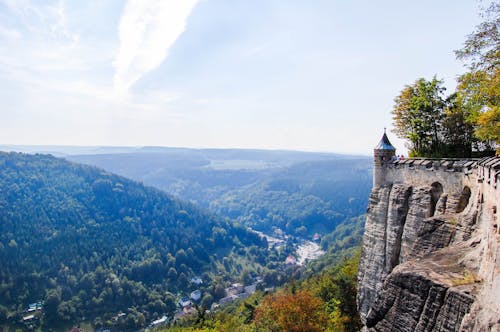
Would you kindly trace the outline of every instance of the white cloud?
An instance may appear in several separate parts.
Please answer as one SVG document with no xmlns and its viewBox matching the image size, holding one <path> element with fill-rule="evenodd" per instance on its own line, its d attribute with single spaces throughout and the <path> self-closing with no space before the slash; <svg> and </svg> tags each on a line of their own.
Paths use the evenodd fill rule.
<svg viewBox="0 0 500 332">
<path fill-rule="evenodd" d="M 165 0 L 161 1 L 147 0 L 129 0 L 126 5 L 119 24 L 119 32 L 120 46 L 114 64 L 115 69 L 114 84 L 115 92 L 122 94 L 126 92 L 131 86 L 145 74 L 159 66 L 168 55 L 170 49 L 185 29 L 187 18 L 196 4 L 197 0 Z"/>
</svg>

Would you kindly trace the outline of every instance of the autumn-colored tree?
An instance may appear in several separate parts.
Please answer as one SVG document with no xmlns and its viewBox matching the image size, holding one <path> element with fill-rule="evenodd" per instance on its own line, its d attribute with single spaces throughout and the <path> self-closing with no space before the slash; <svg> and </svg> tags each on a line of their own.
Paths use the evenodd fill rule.
<svg viewBox="0 0 500 332">
<path fill-rule="evenodd" d="M 327 323 L 327 318 L 322 305 L 322 301 L 307 291 L 299 291 L 294 294 L 280 293 L 265 297 L 259 306 L 255 309 L 255 325 L 260 331 L 279 332 L 308 332 L 323 331 Z"/>
<path fill-rule="evenodd" d="M 486 142 L 491 141 L 500 146 L 500 68 L 496 68 L 494 72 L 488 73 L 482 70 L 466 73 L 459 78 L 459 84 L 457 88 L 457 94 L 463 109 L 468 113 L 468 121 L 476 126 L 475 135 L 480 139 Z"/>
<path fill-rule="evenodd" d="M 492 1 L 490 5 L 480 14 L 485 20 L 477 26 L 475 31 L 467 37 L 462 49 L 455 51 L 457 58 L 466 61 L 469 68 L 473 71 L 478 71 L 480 70 L 488 72 L 494 71 L 500 64 L 500 35 L 499 31 L 500 19 L 500 2 L 496 1 Z"/>
<path fill-rule="evenodd" d="M 329 317 L 328 327 L 327 331 L 344 332 L 352 332 L 359 331 L 362 327 L 356 304 L 356 294 L 357 276 L 360 253 L 359 251 L 351 257 L 343 260 L 343 261 L 329 270 L 309 280 L 304 287 L 320 298 L 323 302 Z"/>
<path fill-rule="evenodd" d="M 476 124 L 476 136 L 482 140 L 495 142 L 500 150 L 500 35 L 499 31 L 500 21 L 500 2 L 494 1 L 482 14 L 484 20 L 473 33 L 468 36 L 462 49 L 456 51 L 457 58 L 464 61 L 470 71 L 460 76 L 457 92 L 463 106 L 470 115 L 469 121 Z"/>
</svg>

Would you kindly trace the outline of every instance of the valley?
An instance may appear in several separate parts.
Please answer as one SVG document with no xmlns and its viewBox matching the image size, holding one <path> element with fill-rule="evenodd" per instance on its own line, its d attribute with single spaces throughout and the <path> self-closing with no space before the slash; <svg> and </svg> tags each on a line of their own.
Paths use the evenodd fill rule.
<svg viewBox="0 0 500 332">
<path fill-rule="evenodd" d="M 0 257 L 3 268 L 0 274 L 0 324 L 63 328 L 76 322 L 89 323 L 95 328 L 112 327 L 127 331 L 184 312 L 179 299 L 197 292 L 195 303 L 207 307 L 220 302 L 227 303 L 228 287 L 233 284 L 257 285 L 259 289 L 278 287 L 294 276 L 299 278 L 307 262 L 347 250 L 359 244 L 360 228 L 351 220 L 362 212 L 363 192 L 370 180 L 366 159 L 358 157 L 288 152 L 277 153 L 249 151 L 210 151 L 220 159 L 201 161 L 192 150 L 165 154 L 160 152 L 141 154 L 65 155 L 71 162 L 41 154 L 0 153 L 1 210 Z M 351 179 L 345 179 L 351 173 L 354 190 L 341 191 Z M 24 310 L 32 303 L 42 304 L 34 313 Z M 136 182 L 109 172 L 119 172 L 126 176 L 136 175 Z M 83 161 L 103 168 L 74 164 Z M 326 190 L 325 184 L 333 184 L 337 190 Z M 163 191 L 181 195 L 182 201 Z M 158 190 L 143 184 L 164 189 Z"/>
<path fill-rule="evenodd" d="M 311 239 L 315 233 L 324 234 L 330 233 L 341 221 L 363 214 L 367 204 L 367 196 L 371 187 L 371 161 L 370 157 L 308 152 L 260 150 L 152 148 L 148 147 L 127 152 L 109 153 L 66 155 L 67 159 L 100 167 L 117 174 L 128 177 L 163 190 L 175 196 L 193 203 L 225 217 L 235 220 L 245 226 L 262 231 L 270 235 L 277 231 L 301 238 Z"/>
</svg>

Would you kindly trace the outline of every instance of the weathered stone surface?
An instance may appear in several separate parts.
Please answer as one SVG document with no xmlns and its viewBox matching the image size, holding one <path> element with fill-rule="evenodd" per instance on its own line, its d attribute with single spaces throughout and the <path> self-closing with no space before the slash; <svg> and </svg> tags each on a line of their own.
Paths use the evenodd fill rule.
<svg viewBox="0 0 500 332">
<path fill-rule="evenodd" d="M 421 220 L 417 230 L 417 236 L 413 243 L 409 243 L 408 246 L 410 250 L 409 258 L 416 257 L 423 257 L 437 250 L 445 247 L 449 245 L 456 229 L 456 222 L 454 216 L 444 215 L 433 217 Z"/>
<path fill-rule="evenodd" d="M 500 331 L 500 225 L 497 214 L 500 202 L 500 172 L 492 167 L 500 168 L 500 158 L 488 158 L 476 163 L 466 161 L 461 169 L 426 167 L 422 162 L 413 169 L 409 166 L 390 167 L 384 175 L 384 185 L 373 189 L 369 205 L 358 278 L 358 308 L 365 327 L 363 331 Z M 452 161 L 458 165 L 462 161 Z"/>
<path fill-rule="evenodd" d="M 436 209 L 435 215 L 440 215 L 446 213 L 448 195 L 446 194 L 442 194 L 437 204 Z"/>
<path fill-rule="evenodd" d="M 399 262 L 403 263 L 415 257 L 419 252 L 418 248 L 415 248 L 414 244 L 422 227 L 422 221 L 431 215 L 431 186 L 427 187 L 419 187 L 414 189 L 410 200 L 409 209 L 402 237 L 401 253 Z"/>
<path fill-rule="evenodd" d="M 359 270 L 358 279 L 358 285 L 362 285 L 358 291 L 358 306 L 361 312 L 366 314 L 382 285 L 383 279 L 387 274 L 385 271 L 386 266 L 385 262 L 386 256 L 385 250 L 386 244 L 386 224 L 389 201 L 389 196 L 391 192 L 392 186 L 381 186 L 373 189 L 370 196 L 368 213 L 365 225 L 365 231 L 363 239 L 364 246 L 361 254 L 360 263 L 364 268 Z"/>
<path fill-rule="evenodd" d="M 470 277 L 474 274 L 462 262 L 461 256 L 462 250 L 452 250 L 448 248 L 438 255 L 416 260 L 397 266 L 385 280 L 381 290 L 381 294 L 371 308 L 366 319 L 366 325 L 369 331 L 414 331 L 418 332 L 429 331 L 459 331 L 463 316 L 468 313 L 477 291 L 476 280 Z"/>
<path fill-rule="evenodd" d="M 422 256 L 448 245 L 453 235 L 454 226 L 450 224 L 445 215 L 425 219 L 430 213 L 431 198 L 430 193 L 430 188 L 417 188 L 414 192 L 413 187 L 404 184 L 396 184 L 392 186 L 380 187 L 372 192 L 368 212 L 363 241 L 364 245 L 361 257 L 360 268 L 360 273 L 358 277 L 358 303 L 362 319 L 364 318 L 375 301 L 385 278 L 395 266 L 407 260 Z"/>
<path fill-rule="evenodd" d="M 449 289 L 444 300 L 444 302 L 440 310 L 434 327 L 431 331 L 459 331 L 465 314 L 469 312 L 471 306 L 475 299 L 475 298 L 463 292 L 458 291 L 454 289 Z"/>
<path fill-rule="evenodd" d="M 386 243 L 385 247 L 386 255 L 385 261 L 386 265 L 384 270 L 386 274 L 390 273 L 395 266 L 399 263 L 399 259 L 401 248 L 401 244 L 402 236 L 409 208 L 409 203 L 413 188 L 407 185 L 397 184 L 392 186 L 392 188 L 389 200 L 387 219 L 386 236 Z"/>
<path fill-rule="evenodd" d="M 384 296 L 379 297 L 370 311 L 366 320 L 366 325 L 370 331 L 385 331 L 389 330 L 400 331 L 414 331 L 421 313 L 426 301 L 426 297 L 431 286 L 430 282 L 426 279 L 412 273 L 393 273 L 386 281 L 382 290 Z"/>
</svg>

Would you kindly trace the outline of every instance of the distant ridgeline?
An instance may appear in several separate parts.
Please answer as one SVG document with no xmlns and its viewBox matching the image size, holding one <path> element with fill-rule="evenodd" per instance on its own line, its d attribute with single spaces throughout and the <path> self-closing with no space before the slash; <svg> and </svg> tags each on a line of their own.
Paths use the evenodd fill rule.
<svg viewBox="0 0 500 332">
<path fill-rule="evenodd" d="M 201 276 L 207 285 L 214 274 L 240 273 L 243 265 L 250 270 L 266 263 L 267 242 L 256 234 L 216 216 L 199 210 L 190 204 L 180 202 L 163 192 L 93 167 L 79 165 L 47 155 L 30 155 L 0 152 L 0 326 L 10 314 L 10 320 L 17 322 L 23 319 L 17 315 L 31 303 L 43 302 L 44 324 L 97 318 L 97 321 L 109 319 L 122 310 L 132 316 L 129 328 L 138 327 L 164 313 L 171 313 L 175 308 L 176 297 L 169 293 L 192 291 L 190 281 L 195 276 Z M 245 259 L 248 248 L 252 249 L 254 259 L 261 263 Z M 135 316 L 130 313 L 131 307 L 135 312 Z"/>
<path fill-rule="evenodd" d="M 500 310 L 500 237 L 497 211 L 500 200 L 500 158 L 494 157 L 479 159 L 412 159 L 401 160 L 396 157 L 394 149 L 385 135 L 374 151 L 374 179 L 367 216 L 358 279 L 358 307 L 364 325 L 371 331 L 487 331 L 499 329 L 498 314 Z"/>
<path fill-rule="evenodd" d="M 368 202 L 367 198 L 371 187 L 371 159 L 366 156 L 352 156 L 327 153 L 225 149 L 205 149 L 141 148 L 136 151 L 130 150 L 119 153 L 71 155 L 64 157 L 70 160 L 96 166 L 155 187 L 226 217 L 236 220 L 241 224 L 271 235 L 277 228 L 289 235 L 311 239 L 316 233 L 326 235 L 348 219 L 364 214 Z M 329 244 L 323 241 L 324 249 Z M 332 239 L 331 243 L 342 239 Z"/>
</svg>

